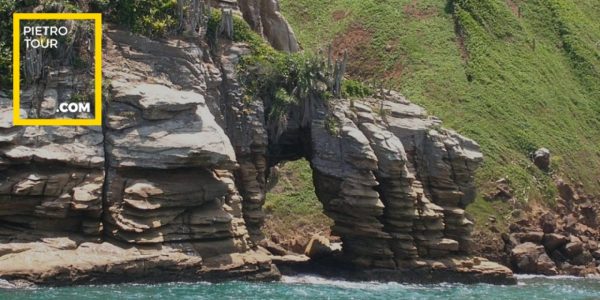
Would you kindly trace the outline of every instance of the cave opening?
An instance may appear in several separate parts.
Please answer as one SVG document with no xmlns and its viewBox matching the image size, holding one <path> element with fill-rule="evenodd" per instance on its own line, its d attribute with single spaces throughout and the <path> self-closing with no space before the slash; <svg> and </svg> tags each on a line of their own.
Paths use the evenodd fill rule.
<svg viewBox="0 0 600 300">
<path fill-rule="evenodd" d="M 310 164 L 304 157 L 297 160 L 281 162 L 271 168 L 267 189 L 266 199 L 263 208 L 266 215 L 263 230 L 266 238 L 291 252 L 301 254 L 305 253 L 310 240 L 314 238 L 325 239 L 335 244 L 339 244 L 340 238 L 332 234 L 331 228 L 334 224 L 333 220 L 326 215 L 323 205 L 316 195 L 312 171 Z"/>
<path fill-rule="evenodd" d="M 300 114 L 295 115 L 293 110 L 289 113 L 285 131 L 278 135 L 270 137 L 269 146 L 269 158 L 267 176 L 265 202 L 263 206 L 265 217 L 262 229 L 266 239 L 295 254 L 306 254 L 311 240 L 317 239 L 324 243 L 329 243 L 332 249 L 341 250 L 341 238 L 331 233 L 335 222 L 327 213 L 323 202 L 317 195 L 315 180 L 311 164 L 312 150 L 310 128 L 301 125 Z"/>
</svg>

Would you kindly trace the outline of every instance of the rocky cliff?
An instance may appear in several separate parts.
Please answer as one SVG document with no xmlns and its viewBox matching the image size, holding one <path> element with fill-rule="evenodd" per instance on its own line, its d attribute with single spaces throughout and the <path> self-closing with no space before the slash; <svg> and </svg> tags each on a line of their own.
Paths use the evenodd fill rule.
<svg viewBox="0 0 600 300">
<path fill-rule="evenodd" d="M 0 122 L 0 278 L 23 279 L 36 283 L 229 278 L 276 279 L 278 274 L 273 255 L 258 245 L 262 238 L 263 207 L 269 168 L 289 159 L 307 158 L 311 162 L 316 192 L 343 243 L 341 262 L 362 270 L 415 271 L 425 274 L 437 271 L 470 281 L 512 282 L 512 273 L 507 268 L 469 256 L 471 224 L 463 210 L 474 198 L 473 174 L 483 159 L 477 143 L 441 127 L 441 122 L 395 92 L 386 91 L 363 99 L 331 99 L 323 103 L 309 98 L 302 111 L 294 105 L 285 112 L 288 118 L 274 138 L 267 114 L 270 99 L 249 99 L 237 72 L 240 59 L 252 53 L 248 44 L 218 37 L 218 48 L 201 38 L 172 38 L 156 41 L 108 26 L 105 32 L 104 51 L 104 121 L 102 127 L 13 127 L 11 102 L 3 95 Z M 289 31 L 273 33 L 283 19 L 278 17 L 273 1 L 241 1 L 240 6 L 246 20 L 279 50 L 294 51 L 299 50 Z M 42 82 L 30 88 L 49 96 L 34 106 L 52 108 L 61 100 L 51 96 L 62 93 L 61 86 Z M 288 38 L 283 45 L 280 34 Z M 31 113 L 25 106 L 22 115 Z"/>
</svg>

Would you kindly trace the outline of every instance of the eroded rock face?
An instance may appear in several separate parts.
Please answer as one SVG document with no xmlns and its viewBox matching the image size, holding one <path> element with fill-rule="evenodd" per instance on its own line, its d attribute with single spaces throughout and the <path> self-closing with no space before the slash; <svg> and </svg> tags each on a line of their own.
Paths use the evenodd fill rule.
<svg viewBox="0 0 600 300">
<path fill-rule="evenodd" d="M 222 96 L 221 107 L 225 121 L 225 128 L 234 149 L 239 167 L 236 172 L 237 185 L 243 200 L 243 214 L 252 238 L 257 241 L 262 239 L 261 227 L 265 218 L 262 208 L 265 200 L 268 162 L 267 164 L 268 139 L 265 121 L 264 108 L 261 102 L 256 99 L 252 101 L 244 101 L 245 92 L 238 80 L 236 68 L 241 56 L 249 53 L 249 49 L 244 44 L 232 44 L 226 46 L 221 54 L 221 69 L 223 74 L 222 89 L 228 91 Z"/>
<path fill-rule="evenodd" d="M 99 239 L 102 229 L 101 217 L 102 209 L 102 189 L 104 182 L 104 161 L 103 138 L 101 128 L 93 127 L 12 127 L 12 108 L 0 108 L 0 184 L 0 223 L 24 228 L 28 230 L 53 232 L 85 234 Z M 0 227 L 0 241 L 20 238 L 6 233 Z"/>
<path fill-rule="evenodd" d="M 107 104 L 108 120 L 105 144 L 108 164 L 105 223 L 109 234 L 116 239 L 134 244 L 184 243 L 205 257 L 226 253 L 243 252 L 248 250 L 247 240 L 248 236 L 241 214 L 241 201 L 233 180 L 233 171 L 237 166 L 236 156 L 230 140 L 211 112 L 203 93 L 214 76 L 203 63 L 204 54 L 198 46 L 181 41 L 176 45 L 162 44 L 141 38 L 131 40 L 123 37 L 124 32 L 110 31 L 106 34 L 111 38 L 106 48 L 108 62 L 104 75 L 112 81 Z M 153 68 L 158 73 L 153 83 L 138 74 Z M 189 77 L 176 77 L 171 74 L 187 73 Z M 120 64 L 128 64 L 131 68 L 123 69 Z"/>
<path fill-rule="evenodd" d="M 96 277 L 106 281 L 128 269 L 132 280 L 150 278 L 159 270 L 164 270 L 167 277 L 178 274 L 179 269 L 191 276 L 201 277 L 209 273 L 214 277 L 225 276 L 218 272 L 276 279 L 278 273 L 267 257 L 256 258 L 242 214 L 242 200 L 233 174 L 239 167 L 235 151 L 224 129 L 226 125 L 221 109 L 221 70 L 211 63 L 205 63 L 206 57 L 201 46 L 178 40 L 158 42 L 117 30 L 108 30 L 104 56 L 104 77 L 110 88 L 104 90 L 106 118 L 102 127 L 12 127 L 12 110 L 7 99 L 2 99 L 0 134 L 0 239 L 5 251 L 0 251 L 1 276 L 12 279 L 26 279 L 34 282 L 73 281 Z M 48 248 L 43 239 L 49 236 L 68 237 L 76 239 L 68 248 Z M 46 260 L 50 262 L 37 264 L 23 263 L 30 258 L 32 262 Z M 70 272 L 63 266 L 74 266 L 78 272 Z M 111 244 L 97 244 L 103 240 L 110 240 Z M 212 261 L 212 267 L 205 266 L 206 261 Z M 97 270 L 109 270 L 99 275 Z M 146 263 L 139 265 L 140 258 Z"/>
<path fill-rule="evenodd" d="M 245 19 L 254 30 L 262 34 L 265 38 L 275 49 L 287 52 L 296 52 L 300 50 L 299 44 L 291 27 L 280 12 L 278 0 L 238 0 L 239 7 Z"/>
<path fill-rule="evenodd" d="M 2 108 L 0 131 L 0 243 L 0 276 L 42 282 L 61 278 L 67 281 L 97 276 L 110 281 L 114 274 L 130 271 L 132 278 L 142 278 L 164 268 L 170 277 L 180 265 L 185 275 L 200 277 L 220 272 L 269 279 L 278 277 L 271 260 L 257 244 L 262 238 L 263 206 L 267 187 L 268 168 L 285 159 L 308 158 L 313 169 L 316 191 L 327 215 L 334 220 L 333 233 L 342 238 L 343 261 L 362 267 L 396 270 L 419 269 L 506 278 L 512 276 L 509 269 L 467 257 L 458 261 L 440 261 L 450 256 L 465 256 L 469 253 L 472 222 L 466 219 L 464 209 L 474 198 L 473 174 L 482 158 L 476 143 L 440 126 L 441 121 L 428 117 L 424 110 L 393 92 L 352 102 L 336 99 L 312 108 L 309 122 L 291 120 L 279 139 L 270 138 L 265 116 L 265 103 L 259 99 L 249 101 L 236 73 L 237 62 L 250 51 L 245 44 L 222 41 L 218 50 L 208 51 L 208 45 L 180 40 L 155 41 L 110 28 L 105 32 L 104 77 L 109 86 L 105 91 L 105 119 L 102 127 L 13 127 L 10 121 L 11 107 Z M 274 1 L 248 1 L 240 4 L 272 8 Z M 79 271 L 67 274 L 63 265 L 75 265 Z M 278 147 L 294 151 L 285 155 L 271 151 Z M 24 262 L 31 256 L 35 261 L 52 260 L 36 265 Z M 47 241 L 48 236 L 66 238 Z M 139 266 L 136 257 L 148 263 Z"/>
<path fill-rule="evenodd" d="M 441 257 L 460 254 L 468 254 L 470 249 L 470 233 L 474 224 L 465 217 L 464 207 L 474 200 L 474 171 L 482 159 L 478 144 L 451 131 L 439 128 L 439 120 L 428 118 L 424 110 L 408 102 L 398 94 L 390 93 L 379 99 L 365 99 L 350 106 L 343 100 L 312 122 L 312 133 L 313 149 L 311 163 L 313 168 L 317 195 L 324 205 L 326 214 L 334 220 L 333 234 L 341 236 L 345 253 L 358 265 L 370 267 L 396 268 L 404 260 Z M 374 108 L 380 109 L 384 109 L 383 113 L 375 113 Z"/>
</svg>

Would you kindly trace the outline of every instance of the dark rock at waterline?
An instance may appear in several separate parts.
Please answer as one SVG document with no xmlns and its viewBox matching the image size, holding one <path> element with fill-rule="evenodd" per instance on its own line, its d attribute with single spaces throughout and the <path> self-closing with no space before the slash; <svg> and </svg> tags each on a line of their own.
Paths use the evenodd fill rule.
<svg viewBox="0 0 600 300">
<path fill-rule="evenodd" d="M 552 260 L 547 255 L 544 250 L 544 247 L 530 242 L 526 242 L 516 246 L 516 247 L 511 250 L 511 255 L 510 257 L 511 263 L 516 271 L 520 273 L 553 275 L 557 274 L 556 266 Z"/>
</svg>

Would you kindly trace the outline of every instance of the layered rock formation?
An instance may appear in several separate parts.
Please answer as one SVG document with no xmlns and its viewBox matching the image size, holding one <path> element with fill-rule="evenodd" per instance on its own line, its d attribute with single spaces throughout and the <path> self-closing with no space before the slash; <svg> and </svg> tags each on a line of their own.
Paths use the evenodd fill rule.
<svg viewBox="0 0 600 300">
<path fill-rule="evenodd" d="M 104 75 L 109 87 L 104 90 L 106 118 L 102 127 L 13 127 L 10 101 L 3 98 L 0 151 L 2 159 L 0 178 L 0 242 L 4 243 L 0 258 L 0 276 L 7 279 L 24 279 L 38 283 L 82 282 L 88 279 L 101 281 L 144 280 L 181 280 L 185 274 L 191 279 L 231 276 L 270 279 L 277 278 L 277 271 L 267 255 L 256 252 L 257 248 L 251 244 L 242 214 L 242 201 L 233 173 L 239 169 L 233 146 L 220 123 L 224 122 L 218 103 L 223 104 L 220 89 L 222 80 L 220 69 L 207 62 L 201 46 L 178 40 L 171 43 L 159 43 L 124 32 L 108 30 L 105 48 Z M 54 88 L 40 84 L 34 88 L 41 91 Z M 124 272 L 132 276 L 128 279 L 118 279 Z M 54 237 L 61 237 L 56 248 Z M 210 108 L 216 111 L 217 119 L 211 114 Z M 148 78 L 150 69 L 154 74 Z"/>
<path fill-rule="evenodd" d="M 101 220 L 102 208 L 102 189 L 104 181 L 104 159 L 103 138 L 101 128 L 93 127 L 64 127 L 60 128 L 44 127 L 12 127 L 12 108 L 1 108 L 0 139 L 0 222 L 8 228 L 17 227 L 32 231 L 42 230 L 60 232 L 64 234 L 73 233 L 83 234 L 98 239 L 103 229 Z M 9 240 L 17 237 L 7 234 L 0 227 L 0 238 Z"/>
<path fill-rule="evenodd" d="M 476 143 L 442 127 L 439 120 L 428 117 L 425 111 L 394 92 L 351 101 L 337 99 L 315 104 L 305 114 L 289 109 L 290 120 L 275 139 L 270 134 L 265 99 L 249 99 L 236 71 L 240 58 L 250 53 L 249 46 L 224 39 L 213 49 L 204 41 L 179 39 L 155 41 L 108 27 L 104 44 L 105 118 L 102 127 L 12 127 L 9 99 L 1 99 L 0 148 L 0 278 L 23 279 L 38 283 L 106 281 L 119 281 L 119 274 L 132 275 L 124 280 L 210 279 L 231 276 L 259 279 L 274 279 L 278 274 L 269 252 L 259 247 L 268 169 L 284 160 L 306 157 L 312 164 L 317 195 L 335 224 L 333 230 L 343 241 L 341 262 L 358 268 L 387 270 L 397 275 L 383 277 L 401 281 L 407 270 L 419 270 L 418 274 L 460 274 L 486 281 L 511 282 L 511 271 L 492 263 L 469 257 L 471 222 L 465 218 L 464 209 L 474 198 L 473 174 L 482 158 Z M 274 1 L 239 2 L 243 10 L 273 5 Z M 42 94 L 51 88 L 40 83 L 36 88 Z M 264 27 L 268 17 L 260 17 Z"/>
<path fill-rule="evenodd" d="M 108 63 L 104 75 L 112 82 L 107 103 L 108 116 L 105 132 L 105 142 L 108 166 L 105 204 L 106 208 L 105 221 L 109 235 L 121 241 L 138 244 L 183 243 L 203 256 L 247 251 L 247 234 L 241 214 L 240 198 L 233 182 L 232 172 L 236 165 L 236 157 L 228 137 L 216 122 L 207 105 L 200 86 L 187 90 L 179 90 L 178 86 L 189 84 L 206 85 L 206 77 L 212 75 L 202 68 L 203 53 L 197 46 L 180 41 L 177 47 L 155 43 L 151 41 L 123 36 L 122 32 L 109 31 L 110 39 L 105 48 Z M 175 74 L 179 76 L 150 83 L 140 74 L 153 67 L 159 78 Z M 129 64 L 129 69 L 122 68 L 122 64 Z"/>
<path fill-rule="evenodd" d="M 473 224 L 466 218 L 463 208 L 474 199 L 473 172 L 482 159 L 478 144 L 453 132 L 439 128 L 439 120 L 428 118 L 422 109 L 408 102 L 398 94 L 391 93 L 376 99 L 367 99 L 352 105 L 342 102 L 333 108 L 331 114 L 315 119 L 312 124 L 313 149 L 311 163 L 313 167 L 317 194 L 324 205 L 325 212 L 336 222 L 332 233 L 342 238 L 345 253 L 351 256 L 353 261 L 359 265 L 370 267 L 396 268 L 405 260 L 441 257 L 460 254 L 468 254 L 470 247 L 469 235 Z M 380 113 L 374 113 L 373 109 L 381 109 Z"/>
</svg>

